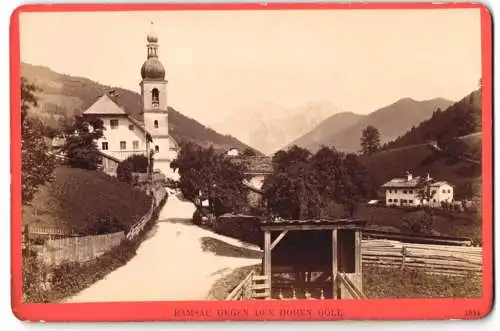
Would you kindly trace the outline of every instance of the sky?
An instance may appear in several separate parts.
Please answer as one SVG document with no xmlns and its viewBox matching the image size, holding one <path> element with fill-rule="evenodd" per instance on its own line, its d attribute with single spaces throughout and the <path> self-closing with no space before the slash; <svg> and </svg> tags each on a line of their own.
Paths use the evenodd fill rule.
<svg viewBox="0 0 500 331">
<path fill-rule="evenodd" d="M 313 102 L 329 102 L 341 110 L 365 114 L 406 97 L 422 100 L 437 97 L 458 100 L 476 88 L 481 74 L 480 9 L 442 9 L 438 10 L 320 10 L 268 11 L 201 11 L 50 13 L 22 13 L 20 17 L 21 61 L 46 66 L 57 72 L 86 77 L 104 84 L 139 91 L 140 69 L 146 58 L 146 36 L 154 21 L 154 29 L 159 38 L 159 57 L 167 71 L 169 104 L 186 115 L 208 125 L 219 122 L 244 109 L 250 111 L 262 104 L 271 103 L 292 109 Z"/>
</svg>

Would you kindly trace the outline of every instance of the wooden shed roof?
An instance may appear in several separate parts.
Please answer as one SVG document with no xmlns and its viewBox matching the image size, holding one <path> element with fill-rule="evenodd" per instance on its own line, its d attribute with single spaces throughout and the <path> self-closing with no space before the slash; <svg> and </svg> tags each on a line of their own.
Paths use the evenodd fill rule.
<svg viewBox="0 0 500 331">
<path fill-rule="evenodd" d="M 294 220 L 289 220 L 278 217 L 267 219 L 261 220 L 260 224 L 262 229 L 273 229 L 277 230 L 282 229 L 307 230 L 321 230 L 341 228 L 364 228 L 367 222 L 366 220 L 354 219 L 316 219 Z"/>
</svg>

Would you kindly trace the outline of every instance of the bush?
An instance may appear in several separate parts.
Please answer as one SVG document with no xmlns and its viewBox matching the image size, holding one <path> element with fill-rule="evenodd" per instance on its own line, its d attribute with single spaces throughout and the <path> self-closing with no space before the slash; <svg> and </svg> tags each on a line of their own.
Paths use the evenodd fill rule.
<svg viewBox="0 0 500 331">
<path fill-rule="evenodd" d="M 121 181 L 126 183 L 133 184 L 134 182 L 134 178 L 133 173 L 147 173 L 148 167 L 148 159 L 143 155 L 132 155 L 120 163 L 117 168 L 117 178 Z"/>
<path fill-rule="evenodd" d="M 217 233 L 231 237 L 249 243 L 259 245 L 262 240 L 262 233 L 260 229 L 259 221 L 260 221 L 258 217 L 246 215 L 241 215 L 225 214 L 216 218 L 213 228 Z"/>
<path fill-rule="evenodd" d="M 402 227 L 404 232 L 412 234 L 434 234 L 433 225 L 434 221 L 432 216 L 425 212 L 420 218 L 414 218 L 404 219 Z"/>
</svg>

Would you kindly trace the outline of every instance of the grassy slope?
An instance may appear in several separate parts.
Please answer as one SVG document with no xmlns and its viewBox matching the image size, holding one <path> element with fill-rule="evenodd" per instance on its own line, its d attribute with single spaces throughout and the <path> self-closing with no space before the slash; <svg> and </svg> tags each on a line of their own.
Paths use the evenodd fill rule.
<svg viewBox="0 0 500 331">
<path fill-rule="evenodd" d="M 363 156 L 361 160 L 367 168 L 373 185 L 378 187 L 389 180 L 395 177 L 403 177 L 406 171 L 410 171 L 415 175 L 425 175 L 428 173 L 435 179 L 448 181 L 456 186 L 457 193 L 460 194 L 460 185 L 469 184 L 473 185 L 474 192 L 479 194 L 481 179 L 481 174 L 480 169 L 475 169 L 469 164 L 462 162 L 456 162 L 446 157 L 442 157 L 426 145 L 414 145 L 391 150 L 383 151 L 374 154 L 368 157 Z M 468 136 L 462 139 L 465 142 L 470 146 L 482 145 L 482 136 L 479 134 Z"/>
<path fill-rule="evenodd" d="M 143 192 L 104 174 L 104 173 L 64 167 L 60 167 L 55 170 L 54 181 L 43 187 L 37 194 L 31 205 L 23 207 L 23 223 L 45 227 L 53 227 L 69 231 L 73 230 L 84 235 L 90 233 L 98 220 L 109 217 L 116 217 L 118 225 L 126 229 L 147 212 L 150 206 L 150 198 Z"/>
</svg>

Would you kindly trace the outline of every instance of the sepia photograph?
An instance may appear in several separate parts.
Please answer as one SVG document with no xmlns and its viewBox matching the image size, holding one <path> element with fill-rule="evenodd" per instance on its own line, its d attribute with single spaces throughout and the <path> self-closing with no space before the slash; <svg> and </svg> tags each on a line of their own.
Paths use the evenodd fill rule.
<svg viewBox="0 0 500 331">
<path fill-rule="evenodd" d="M 238 301 L 269 300 L 283 304 L 291 300 L 454 299 L 483 299 L 492 295 L 491 283 L 484 282 L 484 272 L 492 273 L 491 261 L 484 262 L 485 230 L 484 226 L 485 190 L 484 143 L 491 144 L 483 134 L 485 112 L 491 113 L 491 100 L 483 101 L 484 61 L 484 8 L 375 9 L 216 10 L 74 10 L 67 4 L 68 11 L 19 11 L 19 85 L 11 87 L 20 91 L 20 218 L 22 303 L 55 304 L 184 301 Z M 216 314 L 215 318 L 232 319 L 238 314 L 184 309 L 172 313 L 181 319 Z M 279 310 L 279 318 L 297 317 L 297 311 Z M 324 318 L 343 313 L 333 309 L 322 313 Z M 486 243 L 491 257 L 491 224 Z"/>
</svg>

